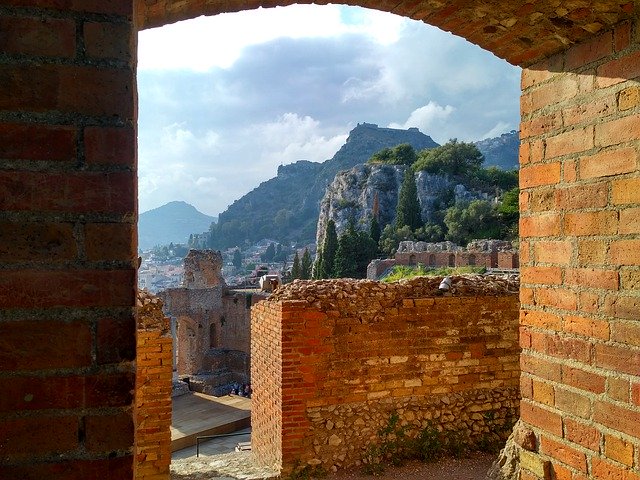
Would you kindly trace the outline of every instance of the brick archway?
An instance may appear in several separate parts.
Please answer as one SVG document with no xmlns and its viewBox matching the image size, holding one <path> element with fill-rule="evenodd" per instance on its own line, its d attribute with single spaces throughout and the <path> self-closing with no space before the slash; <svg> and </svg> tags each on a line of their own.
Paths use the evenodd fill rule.
<svg viewBox="0 0 640 480">
<path fill-rule="evenodd" d="M 73 478 L 130 479 L 133 475 L 133 364 L 135 349 L 136 236 L 135 30 L 197 16 L 286 3 L 144 0 L 85 1 L 9 0 L 0 11 L 1 48 L 0 69 L 0 223 L 0 329 L 0 416 L 0 478 Z M 521 321 L 523 420 L 533 428 L 538 440 L 535 453 L 527 456 L 527 478 L 547 478 L 553 469 L 557 478 L 634 478 L 640 475 L 638 456 L 640 440 L 640 342 L 638 286 L 640 282 L 640 143 L 640 13 L 636 2 L 622 1 L 533 2 L 408 0 L 404 2 L 357 2 L 363 6 L 405 15 L 456 33 L 514 64 L 526 67 L 522 75 L 521 220 L 522 306 Z"/>
</svg>

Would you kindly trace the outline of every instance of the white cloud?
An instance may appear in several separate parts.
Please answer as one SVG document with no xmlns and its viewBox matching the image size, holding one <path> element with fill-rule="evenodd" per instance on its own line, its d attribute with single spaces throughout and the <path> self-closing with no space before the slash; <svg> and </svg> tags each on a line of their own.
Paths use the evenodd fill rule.
<svg viewBox="0 0 640 480">
<path fill-rule="evenodd" d="M 408 119 L 403 124 L 395 123 L 390 123 L 389 128 L 407 129 L 412 127 L 416 127 L 423 132 L 434 132 L 442 131 L 447 119 L 448 119 L 456 109 L 450 105 L 442 106 L 432 100 L 428 104 L 416 109 L 410 114 Z M 437 141 L 442 139 L 438 137 Z"/>
<path fill-rule="evenodd" d="M 495 126 L 479 138 L 479 140 L 483 140 L 489 138 L 497 137 L 514 129 L 511 125 L 503 121 L 499 121 Z"/>
<path fill-rule="evenodd" d="M 153 29 L 145 30 L 139 33 L 139 70 L 162 70 L 170 69 L 200 71 L 207 71 L 215 67 L 228 68 L 239 58 L 244 48 L 284 37 L 299 39 L 320 37 L 327 38 L 350 34 L 362 34 L 381 44 L 394 43 L 400 37 L 400 32 L 408 20 L 402 17 L 373 10 L 353 9 L 337 5 L 290 5 L 292 6 L 242 11 L 237 13 L 202 17 Z"/>
</svg>

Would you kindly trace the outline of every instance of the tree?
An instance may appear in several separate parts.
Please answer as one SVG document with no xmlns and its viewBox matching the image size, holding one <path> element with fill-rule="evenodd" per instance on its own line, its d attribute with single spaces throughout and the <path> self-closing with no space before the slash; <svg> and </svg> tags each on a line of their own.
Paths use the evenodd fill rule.
<svg viewBox="0 0 640 480">
<path fill-rule="evenodd" d="M 301 274 L 300 279 L 311 279 L 311 274 L 312 264 L 311 255 L 306 247 L 301 262 Z"/>
<path fill-rule="evenodd" d="M 291 272 L 291 278 L 292 280 L 301 278 L 301 268 L 300 261 L 297 250 L 296 251 Z"/>
<path fill-rule="evenodd" d="M 373 215 L 370 226 L 370 236 L 371 238 L 376 244 L 377 245 L 380 239 L 381 235 L 381 230 L 380 225 L 378 219 L 376 215 Z"/>
<path fill-rule="evenodd" d="M 322 250 L 318 250 L 316 260 L 313 266 L 312 273 L 312 278 L 315 279 L 320 279 L 324 278 L 324 275 L 321 266 L 323 263 L 323 257 Z"/>
<path fill-rule="evenodd" d="M 261 256 L 261 260 L 265 262 L 270 262 L 274 259 L 276 252 L 274 243 L 270 243 L 266 250 Z"/>
<path fill-rule="evenodd" d="M 322 262 L 320 265 L 322 276 L 321 278 L 334 278 L 335 276 L 334 266 L 335 262 L 335 257 L 338 246 L 338 240 L 334 220 L 329 220 L 326 227 L 324 239 L 322 247 Z"/>
<path fill-rule="evenodd" d="M 413 147 L 409 143 L 404 143 L 392 148 L 385 148 L 375 153 L 368 161 L 368 163 L 379 164 L 404 165 L 410 166 L 415 163 L 418 157 Z"/>
<path fill-rule="evenodd" d="M 407 225 L 412 231 L 422 226 L 421 214 L 414 174 L 413 170 L 409 168 L 405 172 L 399 193 L 396 214 L 396 227 L 400 228 Z"/>
<path fill-rule="evenodd" d="M 239 249 L 236 249 L 234 252 L 232 263 L 236 268 L 241 268 L 242 264 L 242 257 L 241 253 Z"/>
<path fill-rule="evenodd" d="M 338 243 L 338 248 L 336 252 L 334 266 L 337 278 L 362 278 L 366 277 L 367 266 L 376 255 L 377 251 L 377 246 L 368 233 L 356 230 L 353 222 L 350 223 L 346 230 L 340 237 Z"/>
<path fill-rule="evenodd" d="M 431 149 L 421 151 L 416 162 L 413 167 L 415 171 L 425 171 L 432 174 L 444 175 L 448 175 L 456 177 L 464 177 L 474 173 L 481 168 L 484 158 L 474 143 L 457 142 L 454 138 L 444 145 Z"/>
<path fill-rule="evenodd" d="M 491 238 L 500 238 L 500 226 L 497 214 L 493 206 L 490 202 L 483 200 L 475 200 L 467 204 L 457 204 L 447 210 L 444 221 L 447 228 L 446 238 L 460 245 L 465 245 L 470 241 L 474 239 Z"/>
<path fill-rule="evenodd" d="M 497 212 L 500 218 L 503 229 L 502 236 L 503 238 L 507 238 L 512 240 L 518 238 L 519 226 L 519 189 L 516 187 L 506 192 L 502 195 L 501 202 L 497 208 Z"/>
</svg>

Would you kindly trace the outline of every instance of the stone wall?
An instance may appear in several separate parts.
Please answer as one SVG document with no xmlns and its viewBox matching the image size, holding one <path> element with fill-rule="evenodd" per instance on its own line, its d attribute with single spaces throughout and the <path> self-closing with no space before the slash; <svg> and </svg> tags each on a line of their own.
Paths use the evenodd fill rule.
<svg viewBox="0 0 640 480">
<path fill-rule="evenodd" d="M 455 430 L 468 437 L 471 443 L 492 437 L 492 432 L 503 431 L 505 437 L 517 417 L 519 370 L 517 282 L 491 277 L 472 276 L 468 278 L 454 277 L 452 290 L 445 295 L 438 288 L 441 279 L 421 278 L 396 284 L 343 280 L 308 282 L 297 281 L 286 286 L 254 309 L 252 326 L 256 340 L 252 353 L 255 381 L 268 373 L 272 380 L 265 385 L 254 384 L 255 404 L 260 404 L 261 388 L 269 387 L 270 408 L 252 413 L 253 426 L 262 425 L 260 432 L 270 432 L 272 450 L 281 436 L 281 455 L 285 471 L 297 461 L 337 468 L 357 465 L 369 445 L 376 442 L 376 431 L 394 411 L 416 432 L 432 421 L 442 428 Z M 257 341 L 259 328 L 281 338 L 282 345 L 278 350 L 266 340 Z M 282 355 L 281 378 L 274 369 L 273 353 Z M 270 418 L 277 409 L 281 400 L 281 413 Z M 281 385 L 281 390 L 273 390 L 272 384 Z M 260 433 L 254 430 L 254 438 L 260 438 Z"/>
<path fill-rule="evenodd" d="M 172 386 L 172 340 L 168 318 L 163 315 L 161 301 L 156 297 L 144 291 L 139 291 L 137 297 L 138 326 L 137 331 L 136 386 L 136 430 L 135 475 L 136 480 L 153 480 L 168 479 L 171 460 L 171 437 L 170 430 L 172 410 L 171 392 Z"/>
</svg>

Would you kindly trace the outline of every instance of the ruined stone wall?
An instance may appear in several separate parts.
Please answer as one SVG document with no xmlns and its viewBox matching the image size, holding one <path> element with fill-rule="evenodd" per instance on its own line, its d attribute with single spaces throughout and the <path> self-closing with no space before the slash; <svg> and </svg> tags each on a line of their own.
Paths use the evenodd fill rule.
<svg viewBox="0 0 640 480">
<path fill-rule="evenodd" d="M 168 479 L 171 460 L 171 436 L 170 431 L 172 408 L 171 392 L 172 384 L 172 340 L 169 321 L 163 314 L 161 301 L 156 297 L 144 291 L 138 291 L 137 322 L 136 391 L 136 425 L 135 480 L 153 480 Z"/>
<path fill-rule="evenodd" d="M 230 291 L 222 297 L 223 307 L 223 314 L 224 322 L 221 322 L 219 343 L 220 348 L 231 349 L 250 354 L 251 326 L 251 320 L 250 313 L 253 300 L 253 295 L 250 293 Z"/>
<path fill-rule="evenodd" d="M 535 431 L 536 440 L 531 453 L 524 454 L 523 479 L 571 478 L 640 479 L 640 296 L 640 42 L 640 24 L 636 23 L 627 23 L 523 71 L 520 223 L 522 272 L 522 420 Z"/>
<path fill-rule="evenodd" d="M 272 298 L 259 304 L 253 314 L 253 326 L 268 325 L 281 328 L 282 384 L 282 458 L 285 469 L 297 461 L 337 468 L 356 465 L 363 458 L 366 447 L 376 441 L 376 433 L 394 411 L 416 431 L 432 420 L 443 428 L 456 430 L 476 442 L 502 429 L 505 435 L 517 417 L 519 370 L 517 283 L 476 276 L 471 279 L 454 277 L 453 296 L 443 296 L 438 287 L 441 279 L 422 278 L 396 284 L 342 280 L 311 282 L 295 282 L 276 292 Z M 257 344 L 252 353 L 255 380 L 263 373 L 260 366 L 272 361 L 265 354 L 274 355 L 265 345 Z M 264 430 L 274 431 L 278 428 L 264 416 L 274 412 L 255 412 L 255 424 L 265 424 Z M 259 396 L 260 388 L 256 383 L 255 390 Z"/>
</svg>

